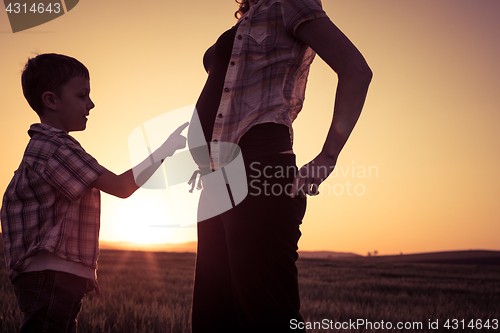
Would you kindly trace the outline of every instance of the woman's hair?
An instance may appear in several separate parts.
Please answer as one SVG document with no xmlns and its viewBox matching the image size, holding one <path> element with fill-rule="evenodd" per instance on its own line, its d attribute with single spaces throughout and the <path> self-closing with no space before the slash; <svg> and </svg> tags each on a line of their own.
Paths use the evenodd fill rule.
<svg viewBox="0 0 500 333">
<path fill-rule="evenodd" d="M 246 13 L 250 8 L 249 0 L 235 0 L 239 5 L 239 10 L 235 12 L 235 16 L 237 19 Z"/>
</svg>

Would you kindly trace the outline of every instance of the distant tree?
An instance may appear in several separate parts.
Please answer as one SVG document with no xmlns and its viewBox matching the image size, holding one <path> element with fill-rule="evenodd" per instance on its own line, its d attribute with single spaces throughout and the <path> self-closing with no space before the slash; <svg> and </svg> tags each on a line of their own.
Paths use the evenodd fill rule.
<svg viewBox="0 0 500 333">
<path fill-rule="evenodd" d="M 371 255 L 371 252 L 368 252 L 367 255 L 369 257 L 371 257 L 372 253 Z"/>
<path fill-rule="evenodd" d="M 378 251 L 376 250 L 374 250 L 373 255 L 376 256 L 378 255 Z"/>
</svg>

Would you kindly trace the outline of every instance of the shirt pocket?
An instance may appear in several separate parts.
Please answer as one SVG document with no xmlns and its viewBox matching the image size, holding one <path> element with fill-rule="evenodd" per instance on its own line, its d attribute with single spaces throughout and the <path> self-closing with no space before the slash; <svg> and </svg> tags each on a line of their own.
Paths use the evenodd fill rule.
<svg viewBox="0 0 500 333">
<path fill-rule="evenodd" d="M 271 52 L 273 47 L 272 42 L 271 34 L 267 27 L 263 26 L 264 27 L 253 27 L 248 34 L 245 34 L 247 45 L 246 52 L 250 60 L 256 61 L 261 59 Z"/>
</svg>

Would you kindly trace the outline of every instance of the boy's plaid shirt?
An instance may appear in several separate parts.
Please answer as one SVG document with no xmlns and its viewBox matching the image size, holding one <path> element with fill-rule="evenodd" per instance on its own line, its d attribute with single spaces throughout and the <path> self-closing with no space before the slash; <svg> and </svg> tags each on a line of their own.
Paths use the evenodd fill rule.
<svg viewBox="0 0 500 333">
<path fill-rule="evenodd" d="M 28 265 L 33 255 L 38 251 L 43 249 L 54 253 L 64 259 L 82 264 L 96 269 L 99 251 L 98 242 L 100 223 L 100 191 L 88 186 L 106 171 L 93 157 L 88 154 L 74 138 L 62 131 L 44 124 L 33 124 L 28 132 L 31 137 L 26 149 L 21 163 L 5 192 L 1 212 L 1 221 L 6 261 L 10 279 L 14 280 Z"/>
<path fill-rule="evenodd" d="M 220 145 L 221 142 L 237 143 L 244 133 L 254 125 L 269 122 L 287 125 L 292 132 L 292 124 L 303 106 L 307 78 L 315 53 L 310 47 L 295 37 L 295 30 L 303 22 L 319 18 L 327 17 L 321 6 L 320 0 L 261 0 L 240 18 L 230 60 L 225 79 L 223 92 L 213 130 L 211 149 L 211 164 L 213 171 L 221 168 L 231 160 L 233 145 Z"/>
</svg>

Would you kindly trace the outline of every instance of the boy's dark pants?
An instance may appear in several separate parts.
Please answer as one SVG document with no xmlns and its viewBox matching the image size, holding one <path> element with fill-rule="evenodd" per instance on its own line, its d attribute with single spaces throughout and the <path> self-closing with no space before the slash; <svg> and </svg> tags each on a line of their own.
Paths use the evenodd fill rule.
<svg viewBox="0 0 500 333">
<path fill-rule="evenodd" d="M 82 299 L 87 289 L 87 279 L 72 274 L 56 271 L 47 270 L 43 271 L 21 273 L 14 282 L 14 290 L 18 300 L 18 304 L 20 309 L 24 314 L 23 320 L 20 332 L 48 332 L 52 333 L 59 332 L 76 332 L 76 318 L 81 308 L 82 303 Z"/>
<path fill-rule="evenodd" d="M 245 332 L 301 332 L 290 328 L 291 320 L 303 321 L 299 312 L 300 306 L 297 277 L 295 262 L 297 258 L 297 243 L 301 234 L 299 228 L 306 209 L 306 200 L 298 197 L 292 198 L 284 193 L 279 194 L 280 188 L 290 190 L 294 175 L 295 155 L 285 154 L 276 154 L 253 160 L 260 163 L 250 167 L 250 162 L 245 160 L 249 190 L 248 196 L 236 207 L 222 214 L 198 223 L 198 248 L 192 314 L 193 333 L 226 332 L 234 333 Z M 262 173 L 267 165 L 266 175 L 274 174 L 279 167 L 289 167 L 290 173 L 284 177 L 267 177 Z M 202 192 L 199 209 L 211 209 L 203 206 L 207 204 Z M 269 195 L 265 195 L 264 186 L 266 185 Z M 274 194 L 270 191 L 274 183 Z"/>
</svg>

